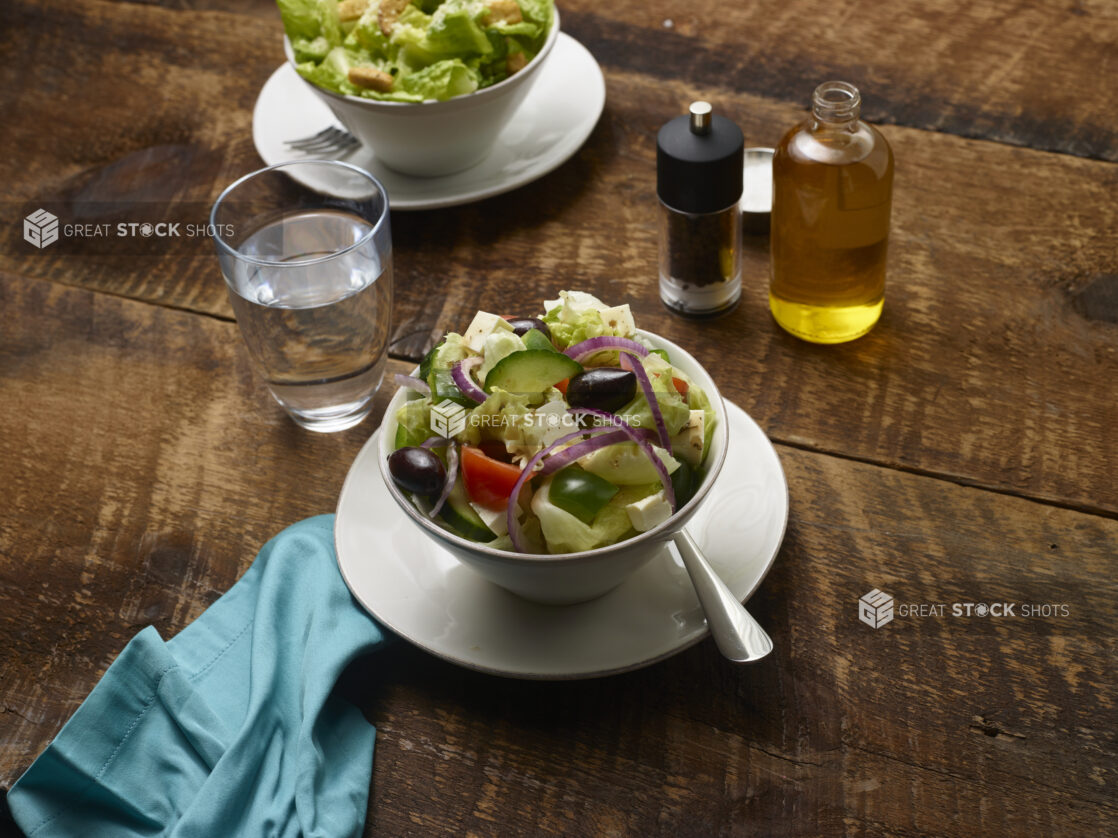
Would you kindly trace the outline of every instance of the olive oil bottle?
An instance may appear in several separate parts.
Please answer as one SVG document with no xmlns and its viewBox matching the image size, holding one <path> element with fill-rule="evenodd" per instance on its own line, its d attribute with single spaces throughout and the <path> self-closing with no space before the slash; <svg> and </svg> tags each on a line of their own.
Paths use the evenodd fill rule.
<svg viewBox="0 0 1118 838">
<path fill-rule="evenodd" d="M 778 324 L 793 335 L 816 343 L 841 343 L 865 335 L 879 319 L 883 306 L 894 165 L 893 153 L 880 131 L 860 120 L 860 94 L 855 86 L 842 82 L 826 82 L 814 90 L 811 117 L 788 132 L 776 148 L 773 163 L 773 202 L 771 220 L 771 265 L 770 308 Z"/>
</svg>

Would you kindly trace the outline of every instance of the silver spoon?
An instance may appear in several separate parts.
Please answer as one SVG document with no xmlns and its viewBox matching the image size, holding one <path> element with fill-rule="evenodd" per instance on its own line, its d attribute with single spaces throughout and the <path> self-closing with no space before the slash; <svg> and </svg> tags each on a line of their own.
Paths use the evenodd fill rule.
<svg viewBox="0 0 1118 838">
<path fill-rule="evenodd" d="M 709 628 L 721 653 L 730 660 L 742 663 L 753 662 L 767 655 L 774 648 L 771 639 L 717 575 L 687 530 L 680 530 L 674 537 L 674 541 L 695 589 L 699 601 L 704 611 Z"/>
</svg>

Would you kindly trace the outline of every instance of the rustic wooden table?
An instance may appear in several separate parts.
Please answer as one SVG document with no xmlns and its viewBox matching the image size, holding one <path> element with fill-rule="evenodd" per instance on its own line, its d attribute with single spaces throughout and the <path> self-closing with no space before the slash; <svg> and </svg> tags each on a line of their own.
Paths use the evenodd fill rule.
<svg viewBox="0 0 1118 838">
<path fill-rule="evenodd" d="M 556 172 L 505 196 L 449 210 L 393 214 L 398 296 L 391 371 L 406 370 L 438 332 L 462 326 L 475 309 L 514 310 L 565 287 L 632 304 L 639 322 L 687 346 L 775 441 L 791 487 L 791 520 L 777 563 L 749 606 L 775 640 L 776 653 L 752 667 L 726 664 L 709 640 L 646 670 L 588 682 L 530 683 L 473 674 L 399 643 L 344 681 L 379 730 L 366 835 L 1118 835 L 1118 686 L 1115 571 L 1118 552 L 1118 124 L 1112 95 L 1118 68 L 1118 3 L 1113 0 L 940 0 L 911 4 L 763 0 L 749 3 L 566 0 L 562 26 L 595 54 L 607 77 L 607 108 L 585 147 Z M 279 17 L 268 0 L 226 4 L 212 0 L 7 0 L 0 9 L 4 238 L 0 278 L 0 787 L 9 787 L 59 729 L 130 637 L 149 623 L 171 637 L 235 582 L 265 540 L 296 519 L 333 509 L 346 469 L 376 422 L 331 437 L 305 433 L 288 421 L 252 376 L 209 244 L 80 255 L 61 246 L 40 251 L 20 241 L 20 218 L 37 206 L 207 206 L 226 183 L 260 165 L 251 141 L 252 103 L 281 58 Z M 749 145 L 770 145 L 802 115 L 814 84 L 834 76 L 863 88 L 866 118 L 881 125 L 898 159 L 886 314 L 871 335 L 845 346 L 821 349 L 782 334 L 766 311 L 767 244 L 749 240 L 743 303 L 731 316 L 697 325 L 668 315 L 656 297 L 655 130 L 694 98 L 708 98 L 743 127 Z M 900 617 L 876 631 L 857 620 L 857 598 L 878 586 L 903 603 L 1008 602 L 1062 606 L 1050 617 Z"/>
</svg>

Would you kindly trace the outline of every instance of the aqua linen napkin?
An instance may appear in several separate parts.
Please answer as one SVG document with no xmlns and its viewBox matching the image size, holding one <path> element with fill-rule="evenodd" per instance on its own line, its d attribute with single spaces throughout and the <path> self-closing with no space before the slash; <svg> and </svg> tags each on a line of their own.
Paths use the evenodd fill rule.
<svg viewBox="0 0 1118 838">
<path fill-rule="evenodd" d="M 386 642 L 384 632 L 355 602 L 340 576 L 333 548 L 333 515 L 322 515 L 295 524 L 267 543 L 244 576 L 194 622 L 166 643 L 152 626 L 136 634 L 58 735 L 7 794 L 12 816 L 28 836 L 224 838 L 235 836 L 354 836 L 362 832 L 370 783 L 375 730 L 354 706 L 332 692 L 346 664 Z"/>
</svg>

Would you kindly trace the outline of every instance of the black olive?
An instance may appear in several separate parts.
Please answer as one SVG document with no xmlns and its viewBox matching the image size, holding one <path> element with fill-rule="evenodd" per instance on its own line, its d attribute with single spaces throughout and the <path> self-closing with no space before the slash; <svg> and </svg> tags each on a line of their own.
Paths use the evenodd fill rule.
<svg viewBox="0 0 1118 838">
<path fill-rule="evenodd" d="M 551 334 L 548 326 L 544 321 L 538 318 L 517 318 L 508 321 L 515 334 L 522 337 L 530 330 L 535 329 L 539 331 L 550 340 Z"/>
<path fill-rule="evenodd" d="M 438 456 L 429 450 L 418 447 L 403 447 L 392 453 L 388 458 L 389 470 L 394 480 L 401 489 L 422 495 L 437 495 L 442 491 L 446 478 L 446 471 L 443 463 Z"/>
<path fill-rule="evenodd" d="M 631 371 L 614 368 L 592 368 L 571 377 L 568 384 L 566 395 L 568 403 L 573 407 L 593 408 L 612 413 L 628 404 L 634 398 L 637 388 L 636 375 Z"/>
</svg>

